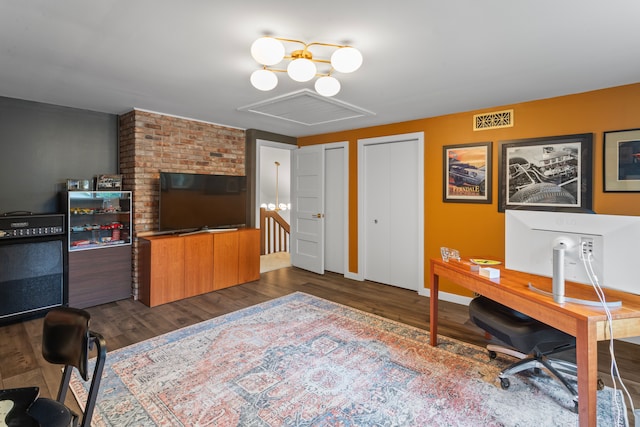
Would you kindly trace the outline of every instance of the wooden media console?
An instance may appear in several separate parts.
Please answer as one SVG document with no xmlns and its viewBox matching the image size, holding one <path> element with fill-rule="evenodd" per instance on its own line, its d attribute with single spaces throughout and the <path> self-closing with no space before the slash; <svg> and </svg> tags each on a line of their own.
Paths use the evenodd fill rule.
<svg viewBox="0 0 640 427">
<path fill-rule="evenodd" d="M 260 229 L 241 229 L 231 231 L 177 235 L 164 235 L 144 237 L 139 240 L 139 298 L 145 304 L 151 307 L 239 284 L 260 279 Z"/>
</svg>

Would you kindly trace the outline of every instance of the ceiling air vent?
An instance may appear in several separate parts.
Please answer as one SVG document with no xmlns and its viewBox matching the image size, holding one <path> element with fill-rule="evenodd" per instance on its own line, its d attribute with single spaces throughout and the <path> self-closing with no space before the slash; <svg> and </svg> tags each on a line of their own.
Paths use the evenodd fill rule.
<svg viewBox="0 0 640 427">
<path fill-rule="evenodd" d="M 493 129 L 508 127 L 513 127 L 513 109 L 501 111 L 479 114 L 473 116 L 473 127 L 474 131 Z"/>
</svg>

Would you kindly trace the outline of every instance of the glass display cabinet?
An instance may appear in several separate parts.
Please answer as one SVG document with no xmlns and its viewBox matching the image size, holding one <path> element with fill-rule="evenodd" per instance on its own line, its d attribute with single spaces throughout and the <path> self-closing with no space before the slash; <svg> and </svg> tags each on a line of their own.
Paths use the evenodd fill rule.
<svg viewBox="0 0 640 427">
<path fill-rule="evenodd" d="M 131 191 L 67 191 L 64 196 L 67 212 L 69 305 L 73 307 L 84 308 L 131 297 L 132 291 L 131 259 L 132 195 Z"/>
<path fill-rule="evenodd" d="M 131 191 L 68 191 L 67 195 L 68 211 L 68 246 L 69 252 L 103 248 L 126 245 L 131 245 Z"/>
</svg>

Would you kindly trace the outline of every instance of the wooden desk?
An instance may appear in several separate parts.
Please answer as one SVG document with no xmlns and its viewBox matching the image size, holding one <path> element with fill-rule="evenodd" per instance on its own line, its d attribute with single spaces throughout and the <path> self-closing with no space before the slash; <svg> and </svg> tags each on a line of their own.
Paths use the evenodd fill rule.
<svg viewBox="0 0 640 427">
<path fill-rule="evenodd" d="M 501 277 L 497 279 L 489 279 L 471 271 L 467 265 L 454 261 L 445 262 L 438 258 L 433 258 L 430 263 L 431 271 L 430 320 L 431 346 L 437 346 L 438 304 L 439 278 L 443 278 L 503 304 L 576 337 L 576 352 L 578 372 L 579 422 L 580 426 L 596 426 L 596 396 L 598 371 L 597 356 L 597 341 L 610 339 L 609 329 L 606 323 L 606 316 L 603 308 L 573 303 L 556 304 L 551 297 L 540 294 L 529 289 L 529 282 L 542 291 L 551 292 L 551 278 L 506 270 L 503 265 L 493 267 L 500 270 Z M 640 296 L 618 291 L 605 290 L 607 301 L 622 301 L 622 307 L 611 309 L 613 333 L 614 338 L 622 338 L 640 335 Z M 598 300 L 591 286 L 566 282 L 566 297 L 588 300 Z"/>
</svg>

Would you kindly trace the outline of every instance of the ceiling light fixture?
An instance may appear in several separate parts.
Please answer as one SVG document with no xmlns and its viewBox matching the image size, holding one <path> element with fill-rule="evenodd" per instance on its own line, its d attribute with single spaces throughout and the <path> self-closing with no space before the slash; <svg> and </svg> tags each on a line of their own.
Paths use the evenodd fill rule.
<svg viewBox="0 0 640 427">
<path fill-rule="evenodd" d="M 346 73 L 354 72 L 361 66 L 363 59 L 361 53 L 356 49 L 350 46 L 315 42 L 307 43 L 297 40 L 265 36 L 258 39 L 251 45 L 251 53 L 254 59 L 264 67 L 253 72 L 250 79 L 253 86 L 259 90 L 266 91 L 274 89 L 278 82 L 275 72 L 285 72 L 296 82 L 306 82 L 311 80 L 315 77 L 319 77 L 315 83 L 315 89 L 321 95 L 329 97 L 337 94 L 341 87 L 340 82 L 334 77 L 333 72 Z M 313 47 L 335 49 L 331 55 L 330 59 L 315 58 L 309 49 Z M 302 45 L 303 49 L 294 49 L 288 55 L 284 44 Z M 269 68 L 286 60 L 290 61 L 285 69 Z M 322 70 L 317 70 L 319 65 Z"/>
</svg>

